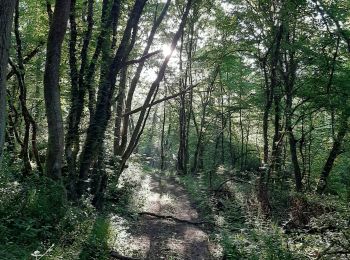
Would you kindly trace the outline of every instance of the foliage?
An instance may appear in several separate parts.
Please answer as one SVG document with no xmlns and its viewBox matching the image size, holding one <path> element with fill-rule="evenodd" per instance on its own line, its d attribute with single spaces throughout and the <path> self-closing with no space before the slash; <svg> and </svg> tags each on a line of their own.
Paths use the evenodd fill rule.
<svg viewBox="0 0 350 260">
<path fill-rule="evenodd" d="M 217 224 L 216 231 L 227 259 L 291 259 L 339 257 L 349 248 L 350 156 L 349 122 L 350 118 L 350 4 L 349 0 L 329 1 L 304 0 L 286 1 L 281 0 L 147 1 L 143 0 L 113 1 L 73 0 L 66 36 L 63 42 L 60 63 L 45 67 L 46 55 L 52 35 L 48 35 L 52 13 L 58 9 L 54 4 L 68 2 L 20 0 L 16 9 L 9 61 L 1 61 L 1 75 L 7 75 L 6 85 L 0 86 L 7 94 L 6 111 L 1 108 L 0 114 L 6 114 L 5 145 L 0 149 L 6 152 L 0 170 L 0 259 L 48 258 L 83 259 L 107 259 L 112 232 L 110 213 L 126 216 L 141 209 L 142 199 L 135 200 L 135 194 L 148 196 L 141 183 L 149 173 L 173 175 L 185 186 L 204 218 Z M 60 73 L 55 87 L 47 88 L 43 80 L 46 69 L 56 66 Z M 57 175 L 42 169 L 53 161 L 46 155 L 48 151 L 58 160 Z M 64 118 L 49 119 L 50 111 Z M 171 40 L 173 44 L 172 57 L 168 55 Z M 51 89 L 55 102 L 47 100 Z M 58 149 L 51 149 L 53 139 L 56 143 Z M 59 138 L 51 138 L 59 131 Z"/>
<path fill-rule="evenodd" d="M 44 255 L 45 259 L 50 259 L 58 257 L 68 259 L 102 259 L 103 255 L 108 260 L 108 248 L 106 242 L 109 234 L 108 227 L 109 219 L 105 216 L 97 216 L 96 211 L 89 205 L 74 206 L 68 203 L 66 199 L 66 195 L 62 187 L 51 179 L 40 176 L 36 173 L 28 179 L 18 181 L 14 174 L 18 170 L 5 165 L 1 173 L 1 195 L 2 199 L 0 205 L 0 232 L 1 236 L 0 241 L 0 259 L 34 259 L 36 254 L 39 258 Z"/>
</svg>

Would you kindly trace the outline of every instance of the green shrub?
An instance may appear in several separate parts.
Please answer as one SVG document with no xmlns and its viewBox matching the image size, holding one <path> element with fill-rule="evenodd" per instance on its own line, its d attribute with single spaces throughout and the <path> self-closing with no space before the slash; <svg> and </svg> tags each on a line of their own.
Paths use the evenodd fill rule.
<svg viewBox="0 0 350 260">
<path fill-rule="evenodd" d="M 109 259 L 108 241 L 110 230 L 110 225 L 109 218 L 102 216 L 96 218 L 93 228 L 89 237 L 85 244 L 81 253 L 78 259 L 85 260 L 89 260 L 96 259 L 100 260 Z"/>
</svg>

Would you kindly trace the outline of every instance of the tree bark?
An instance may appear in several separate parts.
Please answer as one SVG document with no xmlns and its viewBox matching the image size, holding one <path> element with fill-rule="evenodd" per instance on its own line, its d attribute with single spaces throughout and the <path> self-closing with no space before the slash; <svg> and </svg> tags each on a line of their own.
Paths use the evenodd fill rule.
<svg viewBox="0 0 350 260">
<path fill-rule="evenodd" d="M 272 91 L 269 84 L 266 60 L 266 58 L 264 58 L 264 59 L 261 66 L 264 73 L 265 83 L 265 102 L 263 118 L 263 144 L 264 142 L 263 149 L 263 161 L 264 165 L 268 165 L 269 153 L 269 139 L 268 135 L 269 123 L 269 116 L 270 110 L 272 106 Z"/>
<path fill-rule="evenodd" d="M 204 135 L 204 129 L 206 125 L 206 120 L 205 120 L 207 113 L 207 108 L 210 102 L 212 92 L 214 88 L 216 79 L 218 75 L 219 71 L 219 68 L 216 68 L 211 82 L 210 83 L 203 98 L 204 100 L 202 103 L 202 112 L 199 129 L 198 130 L 198 134 L 196 148 L 194 155 L 193 164 L 191 171 L 194 175 L 195 174 L 203 167 L 203 163 L 202 162 L 203 158 L 204 142 L 203 143 Z M 193 116 L 195 120 L 194 113 L 193 115 Z"/>
<path fill-rule="evenodd" d="M 59 82 L 59 73 L 62 45 L 66 31 L 70 8 L 70 0 L 56 0 L 56 3 L 52 21 L 49 32 L 47 44 L 46 62 L 45 66 L 44 81 L 44 90 L 45 104 L 48 127 L 48 143 L 46 164 L 46 168 L 45 170 L 47 175 L 56 180 L 60 180 L 61 178 L 62 158 L 64 150 L 64 132 L 61 109 Z"/>
<path fill-rule="evenodd" d="M 334 140 L 332 148 L 329 154 L 326 162 L 323 167 L 320 178 L 318 183 L 317 190 L 318 193 L 324 193 L 325 190 L 327 186 L 327 181 L 334 164 L 335 161 L 337 157 L 341 152 L 341 147 L 345 136 L 348 131 L 348 121 L 349 115 L 348 113 L 344 111 L 341 116 L 340 119 L 341 120 L 340 124 L 340 128 L 335 140 Z"/>
<path fill-rule="evenodd" d="M 87 135 L 83 149 L 80 158 L 80 163 L 78 187 L 78 198 L 85 192 L 86 186 L 86 180 L 89 175 L 89 171 L 91 166 L 94 162 L 98 153 L 98 146 L 102 141 L 110 118 L 112 101 L 115 88 L 116 77 L 128 57 L 130 50 L 129 42 L 132 36 L 132 31 L 138 23 L 147 0 L 137 0 L 130 14 L 124 33 L 117 51 L 104 78 L 102 78 L 99 89 L 97 105 L 87 131 Z"/>
<path fill-rule="evenodd" d="M 119 88 L 116 103 L 116 113 L 115 117 L 114 134 L 114 156 L 120 156 L 122 151 L 121 146 L 120 148 L 121 142 L 121 129 L 122 117 L 125 106 L 124 104 L 125 102 L 126 81 L 127 73 L 127 67 L 124 67 L 121 72 L 120 79 Z"/>
<path fill-rule="evenodd" d="M 6 84 L 7 68 L 9 53 L 10 42 L 13 14 L 15 7 L 16 1 L 12 0 L 2 0 L 0 3 L 0 165 L 3 157 L 3 148 L 5 139 L 6 117 Z"/>
<path fill-rule="evenodd" d="M 300 166 L 298 158 L 297 145 L 297 141 L 294 135 L 293 130 L 293 122 L 292 124 L 294 108 L 292 108 L 293 104 L 293 100 L 295 93 L 295 84 L 297 68 L 298 64 L 295 58 L 296 51 L 291 48 L 286 48 L 284 58 L 280 57 L 281 67 L 281 73 L 284 80 L 285 96 L 286 101 L 285 108 L 285 130 L 288 137 L 289 143 L 290 153 L 295 179 L 295 183 L 296 191 L 298 192 L 302 191 L 303 186 L 302 183 L 302 175 Z M 285 28 L 284 35 L 284 40 L 287 46 L 295 44 L 295 25 L 291 30 L 290 27 L 291 26 L 290 22 L 285 21 L 284 28 Z"/>
<path fill-rule="evenodd" d="M 87 28 L 84 34 L 83 45 L 80 54 L 81 63 L 78 75 L 78 82 L 72 80 L 71 101 L 71 108 L 68 117 L 68 127 L 66 141 L 65 153 L 68 166 L 72 171 L 76 171 L 76 166 L 77 156 L 80 150 L 80 144 L 79 127 L 83 113 L 85 101 L 86 92 L 89 91 L 89 105 L 90 117 L 92 116 L 94 109 L 94 99 L 95 92 L 93 89 L 93 83 L 96 69 L 103 45 L 106 40 L 108 32 L 110 29 L 113 19 L 116 20 L 119 15 L 119 1 L 115 0 L 111 12 L 108 13 L 109 0 L 104 0 L 102 4 L 101 25 L 101 30 L 97 38 L 97 41 L 95 49 L 90 61 L 88 59 L 88 50 L 90 45 L 94 23 L 94 11 L 93 13 L 94 0 L 88 0 L 87 23 Z M 77 179 L 72 178 L 71 177 L 73 183 Z M 71 28 L 71 34 L 75 32 Z M 71 10 L 71 17 L 73 14 L 73 10 Z M 72 38 L 70 44 L 72 49 Z M 73 83 L 78 84 L 77 88 Z"/>
<path fill-rule="evenodd" d="M 180 94 L 179 111 L 179 145 L 177 157 L 177 163 L 176 167 L 178 174 L 182 175 L 187 173 L 186 154 L 186 142 L 187 138 L 186 135 L 187 131 L 186 104 L 186 93 L 185 93 L 181 95 Z M 182 74 L 183 64 L 182 57 L 184 41 L 183 36 L 184 36 L 182 33 L 181 38 L 180 53 L 179 64 L 179 68 L 180 74 Z M 184 78 L 180 77 L 179 82 L 180 91 L 186 88 L 187 80 L 187 69 L 186 67 L 186 72 Z"/>
</svg>

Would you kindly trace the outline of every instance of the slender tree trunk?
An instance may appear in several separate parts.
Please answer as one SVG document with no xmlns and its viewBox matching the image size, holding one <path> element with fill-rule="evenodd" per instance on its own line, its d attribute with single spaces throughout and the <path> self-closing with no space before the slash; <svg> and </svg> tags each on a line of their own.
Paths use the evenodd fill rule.
<svg viewBox="0 0 350 260">
<path fill-rule="evenodd" d="M 221 164 L 223 165 L 225 162 L 225 152 L 224 141 L 225 137 L 224 133 L 226 122 L 224 115 L 224 93 L 223 84 L 221 84 Z M 240 114 L 241 116 L 241 112 L 240 110 Z"/>
<path fill-rule="evenodd" d="M 230 159 L 232 168 L 236 167 L 235 166 L 235 155 L 233 141 L 232 135 L 233 137 L 232 128 L 232 114 L 230 113 L 228 118 L 229 122 L 229 135 L 230 151 Z"/>
<path fill-rule="evenodd" d="M 116 104 L 116 113 L 115 117 L 114 134 L 114 156 L 121 156 L 122 151 L 121 146 L 121 130 L 122 124 L 121 126 L 122 120 L 122 116 L 124 111 L 125 103 L 126 80 L 127 72 L 127 67 L 126 67 L 122 69 L 120 77 L 119 91 L 118 92 Z"/>
<path fill-rule="evenodd" d="M 305 154 L 306 150 L 306 146 L 305 129 L 305 115 L 304 110 L 302 115 L 301 130 L 301 137 L 299 141 L 299 153 L 301 157 L 301 162 L 302 162 L 301 166 L 302 170 L 302 178 L 305 179 L 306 175 L 306 156 Z"/>
<path fill-rule="evenodd" d="M 129 44 L 132 36 L 132 30 L 135 34 L 135 28 L 138 24 L 146 2 L 146 0 L 137 0 L 130 14 L 124 33 L 117 51 L 109 67 L 109 69 L 105 76 L 101 81 L 99 89 L 98 98 L 93 117 L 89 125 L 85 142 L 80 158 L 80 163 L 78 187 L 78 198 L 85 192 L 86 186 L 86 180 L 89 175 L 89 171 L 95 160 L 98 153 L 98 146 L 102 141 L 110 118 L 112 101 L 115 87 L 116 77 L 120 70 L 124 65 L 131 49 Z"/>
<path fill-rule="evenodd" d="M 22 172 L 24 176 L 28 175 L 32 169 L 28 152 L 29 148 L 30 129 L 31 123 L 29 117 L 31 117 L 27 108 L 26 102 L 27 100 L 27 91 L 25 83 L 25 70 L 23 61 L 22 42 L 19 30 L 19 1 L 17 0 L 16 2 L 14 23 L 14 27 L 16 42 L 16 49 L 17 55 L 18 69 L 10 60 L 10 63 L 14 70 L 17 77 L 20 93 L 19 97 L 23 119 L 24 119 L 25 127 L 23 142 L 22 148 L 20 153 L 20 157 L 22 158 L 24 164 L 23 167 Z"/>
<path fill-rule="evenodd" d="M 244 158 L 244 133 L 243 120 L 242 103 L 243 103 L 242 96 L 242 88 L 240 85 L 240 90 L 239 97 L 240 101 L 239 116 L 240 136 L 240 168 L 241 172 L 243 170 Z"/>
<path fill-rule="evenodd" d="M 70 0 L 57 0 L 56 3 L 52 23 L 50 27 L 47 46 L 46 60 L 44 78 L 44 90 L 45 104 L 48 126 L 48 143 L 46 165 L 46 172 L 51 178 L 59 180 L 61 178 L 62 158 L 64 150 L 64 132 L 61 109 L 59 82 L 59 72 L 61 56 L 61 49 L 67 26 L 67 23 L 70 11 Z"/>
<path fill-rule="evenodd" d="M 171 0 L 167 0 L 167 1 L 159 17 L 155 19 L 150 33 L 148 37 L 146 45 L 143 52 L 142 57 L 146 56 L 149 52 L 158 28 L 161 24 L 167 12 L 170 5 Z M 138 65 L 135 73 L 130 85 L 127 96 L 126 100 L 125 109 L 125 113 L 130 112 L 132 107 L 133 96 L 140 78 L 145 62 L 146 61 L 141 61 Z M 128 129 L 129 127 L 130 115 L 124 115 L 123 120 L 121 134 L 121 143 L 119 148 L 118 155 L 124 153 L 127 145 L 128 139 Z"/>
<path fill-rule="evenodd" d="M 285 128 L 288 138 L 289 142 L 291 159 L 295 178 L 295 184 L 297 193 L 298 192 L 302 191 L 302 175 L 298 158 L 297 145 L 297 141 L 294 135 L 293 130 L 292 117 L 293 119 L 293 108 L 292 110 L 294 93 L 296 75 L 297 67 L 297 63 L 295 60 L 295 50 L 291 50 L 287 49 L 284 58 L 284 66 L 285 70 L 282 74 L 284 80 L 286 101 L 285 108 Z M 286 43 L 291 45 L 294 44 L 294 34 L 295 27 L 290 33 L 288 23 L 285 26 L 287 30 L 284 34 Z"/>
<path fill-rule="evenodd" d="M 149 137 L 147 143 L 146 150 L 146 154 L 150 155 L 154 154 L 152 150 L 153 150 L 154 146 L 154 139 L 157 122 L 158 106 L 156 106 L 154 110 L 152 119 L 151 126 L 149 133 Z M 152 160 L 153 161 L 154 161 L 153 157 Z"/>
<path fill-rule="evenodd" d="M 156 97 L 159 86 L 164 77 L 165 71 L 169 62 L 172 53 L 170 53 L 164 60 L 159 70 L 156 80 L 152 84 L 148 93 L 142 109 L 141 111 L 130 140 L 129 144 L 122 157 L 122 162 L 120 167 L 119 176 L 124 168 L 127 160 L 130 156 L 137 144 L 143 132 L 144 127 L 149 115 L 151 107 L 148 107 L 154 99 Z M 179 27 L 172 40 L 171 45 L 171 50 L 174 50 L 183 32 L 193 1 L 194 0 L 188 0 L 183 14 L 181 20 Z"/>
<path fill-rule="evenodd" d="M 282 26 L 273 26 L 274 35 L 274 39 L 272 44 L 270 64 L 271 70 L 270 75 L 268 74 L 267 61 L 265 57 L 263 61 L 262 68 L 264 73 L 265 83 L 265 104 L 263 120 L 263 129 L 264 151 L 264 167 L 261 169 L 259 182 L 258 187 L 258 197 L 262 210 L 266 216 L 270 216 L 271 207 L 268 194 L 269 169 L 266 169 L 266 167 L 269 163 L 269 140 L 268 136 L 269 118 L 269 114 L 273 103 L 273 99 L 275 91 L 277 84 L 277 67 L 279 59 L 281 42 L 282 38 L 283 28 Z"/>
<path fill-rule="evenodd" d="M 262 65 L 262 69 L 264 73 L 265 83 L 265 102 L 263 118 L 263 144 L 264 142 L 263 151 L 264 155 L 263 158 L 263 162 L 266 166 L 268 164 L 269 154 L 269 139 L 268 135 L 269 121 L 269 116 L 270 110 L 272 106 L 272 91 L 269 84 L 266 60 L 264 60 Z"/>
<path fill-rule="evenodd" d="M 341 147 L 345 136 L 348 131 L 348 121 L 349 115 L 347 111 L 346 111 L 344 112 L 343 112 L 340 118 L 340 128 L 336 137 L 333 143 L 333 145 L 326 162 L 323 167 L 323 169 L 321 173 L 320 179 L 318 183 L 317 190 L 318 193 L 323 193 L 327 187 L 327 183 L 328 177 L 333 167 L 335 161 L 337 157 L 341 152 Z"/>
<path fill-rule="evenodd" d="M 247 166 L 249 151 L 248 153 L 249 140 L 251 125 L 251 121 L 250 116 L 248 111 L 247 120 L 246 134 L 245 141 L 245 153 L 244 168 L 248 167 Z"/>
<path fill-rule="evenodd" d="M 12 0 L 2 0 L 0 3 L 0 166 L 2 161 L 3 155 L 3 148 L 5 139 L 6 119 L 6 85 L 7 67 L 9 54 L 11 31 L 13 18 L 13 14 L 15 7 L 16 1 Z"/>
<path fill-rule="evenodd" d="M 309 128 L 309 132 L 308 145 L 307 150 L 308 154 L 307 158 L 308 162 L 307 181 L 308 190 L 312 189 L 311 188 L 311 182 L 310 182 L 312 167 L 312 154 L 313 136 L 313 131 L 314 127 L 313 126 L 313 121 L 312 116 L 310 113 L 309 120 L 310 123 Z"/>
<path fill-rule="evenodd" d="M 163 112 L 162 125 L 160 145 L 161 146 L 160 157 L 161 161 L 160 164 L 160 168 L 162 172 L 165 168 L 165 133 L 166 115 L 166 102 L 164 102 L 163 105 Z M 168 96 L 167 95 L 167 86 L 165 86 L 165 90 L 164 97 Z"/>
<path fill-rule="evenodd" d="M 186 135 L 186 121 L 187 123 L 186 116 L 186 93 L 185 93 L 181 95 L 180 94 L 179 119 L 179 145 L 177 159 L 177 170 L 178 174 L 183 175 L 181 174 L 186 174 L 186 170 L 187 166 L 186 167 L 185 163 Z M 183 66 L 183 58 L 182 60 L 184 41 L 183 36 L 185 35 L 181 34 L 180 54 L 179 63 L 180 67 L 179 69 L 181 74 L 182 74 Z M 187 73 L 185 73 L 185 78 L 180 77 L 179 82 L 179 86 L 180 90 L 183 90 L 187 80 Z"/>
<path fill-rule="evenodd" d="M 78 105 L 79 91 L 79 77 L 77 60 L 76 53 L 77 36 L 78 36 L 77 30 L 76 17 L 76 0 L 71 0 L 71 4 L 69 20 L 70 26 L 69 54 L 69 61 L 71 84 L 71 109 L 68 118 L 68 130 L 66 136 L 66 140 L 65 152 L 67 164 L 67 170 L 68 168 L 70 178 L 72 179 L 76 172 L 76 167 L 75 158 L 72 149 L 75 139 L 79 139 L 78 134 L 78 129 L 73 129 L 76 127 L 78 128 L 75 121 L 77 119 L 74 112 Z"/>
<path fill-rule="evenodd" d="M 272 146 L 271 159 L 269 170 L 269 178 L 273 173 L 273 177 L 277 177 L 280 173 L 281 165 L 281 146 L 282 142 L 281 137 L 282 139 L 281 132 L 281 122 L 280 124 L 281 119 L 280 102 L 281 98 L 279 93 L 280 89 L 275 89 L 274 98 L 274 110 L 275 115 L 274 116 L 274 134 Z"/>
</svg>

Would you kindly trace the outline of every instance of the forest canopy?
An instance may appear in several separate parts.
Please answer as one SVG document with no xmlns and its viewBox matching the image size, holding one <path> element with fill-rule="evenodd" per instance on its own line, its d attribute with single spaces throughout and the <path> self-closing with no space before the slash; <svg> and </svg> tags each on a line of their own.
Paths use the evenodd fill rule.
<svg viewBox="0 0 350 260">
<path fill-rule="evenodd" d="M 97 259 L 122 258 L 128 251 L 117 252 L 108 239 L 113 214 L 138 223 L 131 214 L 147 215 L 188 225 L 207 225 L 219 249 L 196 258 L 185 254 L 174 259 L 347 259 L 350 255 L 350 144 L 349 133 L 350 97 L 350 2 L 345 0 L 47 0 L 0 0 L 0 259 Z M 170 188 L 177 185 L 197 205 L 196 209 L 205 221 L 193 223 L 192 217 L 185 220 L 177 215 L 163 215 L 158 212 L 137 212 L 134 192 L 146 186 L 142 178 L 149 178 L 160 185 L 160 193 L 179 195 Z M 85 228 L 91 231 L 93 239 L 83 234 Z M 150 256 L 130 254 L 138 258 L 154 259 Z M 155 259 L 163 254 L 152 249 Z M 144 195 L 146 205 L 151 196 Z M 141 179 L 134 184 L 136 175 Z M 106 241 L 98 236 L 106 235 Z"/>
</svg>

